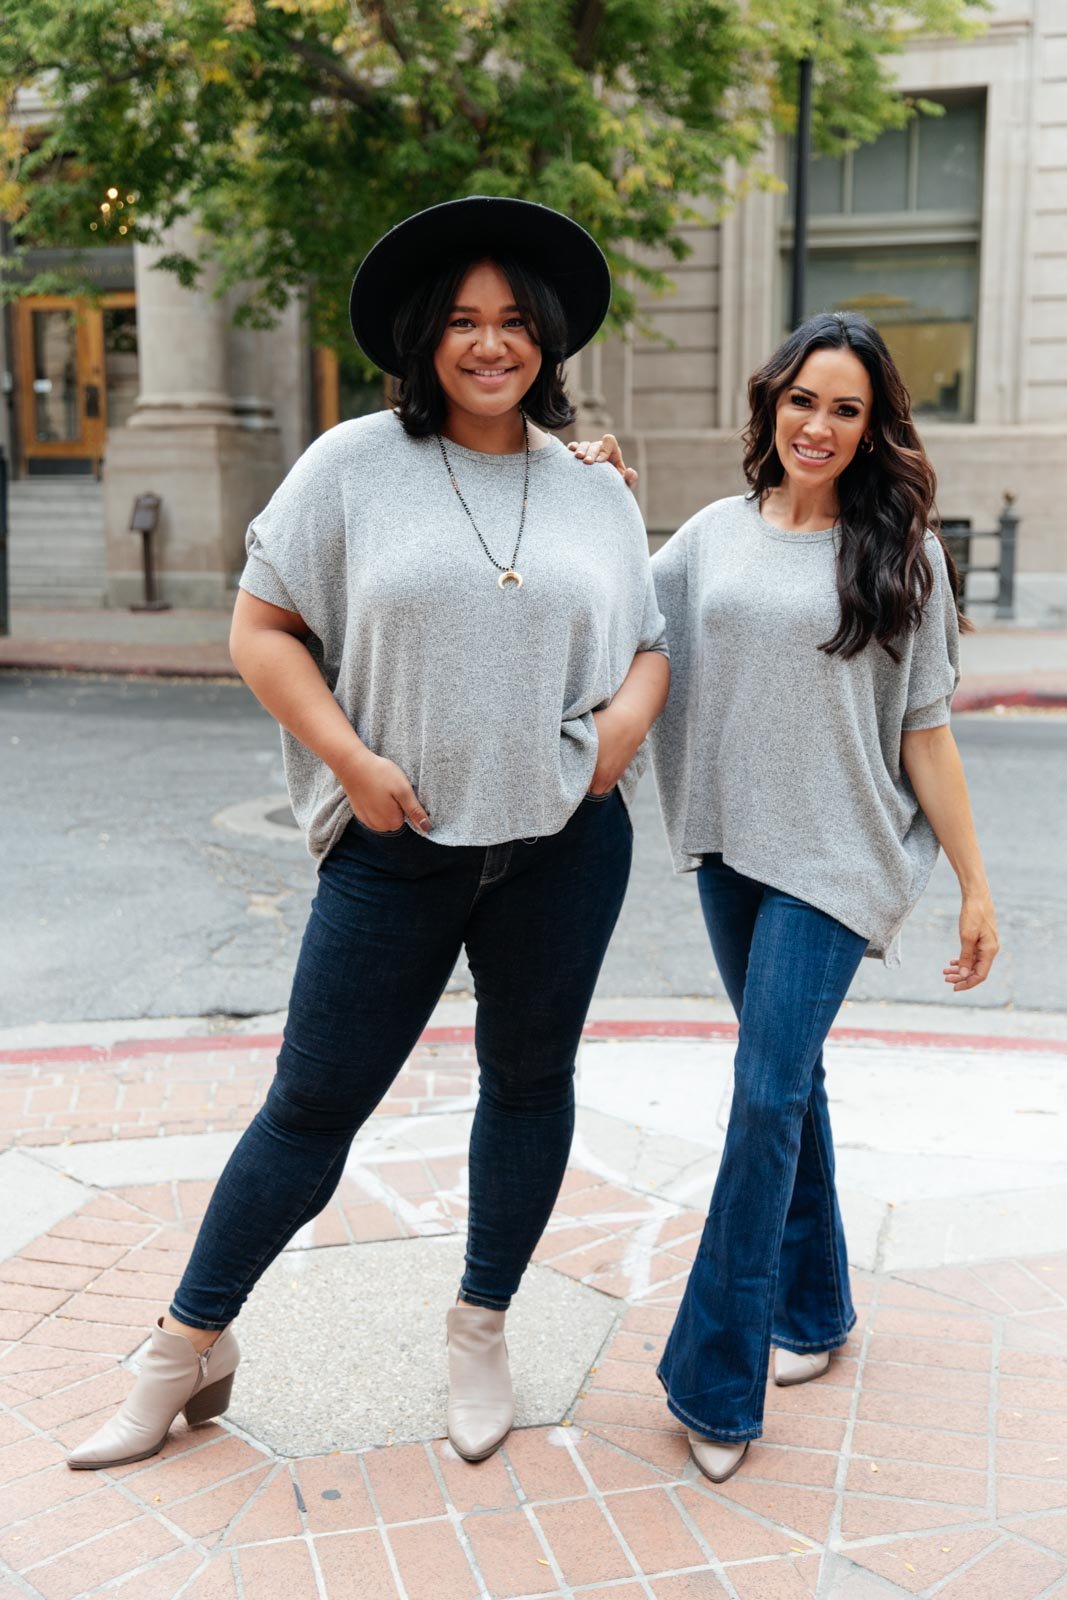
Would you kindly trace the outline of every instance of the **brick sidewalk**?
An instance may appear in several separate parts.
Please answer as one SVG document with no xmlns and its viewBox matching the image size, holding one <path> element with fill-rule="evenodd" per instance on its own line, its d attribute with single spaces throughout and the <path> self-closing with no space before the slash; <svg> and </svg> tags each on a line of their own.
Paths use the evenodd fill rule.
<svg viewBox="0 0 1067 1600">
<path fill-rule="evenodd" d="M 0 1472 L 6 1525 L 0 1539 L 0 1591 L 55 1600 L 114 1593 L 126 1600 L 274 1600 L 445 1600 L 586 1594 L 624 1600 L 871 1600 L 890 1595 L 935 1595 L 951 1600 L 1037 1600 L 1067 1593 L 1067 1255 L 855 1278 L 860 1324 L 824 1381 L 768 1394 L 767 1431 L 736 1477 L 716 1490 L 689 1465 L 684 1435 L 666 1411 L 653 1369 L 699 1239 L 702 1215 L 573 1167 L 536 1259 L 610 1298 L 620 1312 L 615 1329 L 560 1424 L 515 1431 L 500 1454 L 475 1467 L 459 1461 L 444 1440 L 287 1460 L 225 1425 L 176 1426 L 162 1456 L 108 1473 L 70 1473 L 62 1457 L 111 1413 L 133 1380 L 122 1363 L 138 1346 L 181 1270 L 212 1184 L 174 1181 L 104 1190 L 0 1266 Z M 227 1129 L 245 1124 L 271 1070 L 273 1040 L 220 1050 L 60 1051 L 8 1062 L 0 1073 L 5 1119 L 24 1145 Z M 371 1184 L 351 1174 L 297 1250 L 464 1228 L 465 1160 L 391 1161 L 379 1151 Z M 448 1043 L 418 1049 L 382 1111 L 408 1117 L 470 1106 L 475 1073 L 469 1045 Z"/>
</svg>

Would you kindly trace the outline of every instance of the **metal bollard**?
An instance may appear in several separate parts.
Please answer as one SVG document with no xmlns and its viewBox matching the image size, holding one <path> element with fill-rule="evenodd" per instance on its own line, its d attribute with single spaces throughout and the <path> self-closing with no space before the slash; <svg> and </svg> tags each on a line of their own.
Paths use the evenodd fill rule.
<svg viewBox="0 0 1067 1600">
<path fill-rule="evenodd" d="M 1014 619 L 1014 589 L 1017 535 L 1019 519 L 1013 508 L 1015 499 L 1013 492 L 1005 492 L 1003 505 L 999 518 L 999 550 L 998 587 L 995 616 L 999 620 Z"/>
<path fill-rule="evenodd" d="M 152 537 L 156 529 L 162 497 L 153 493 L 143 493 L 136 497 L 131 515 L 130 531 L 142 533 L 143 543 L 144 596 L 143 602 L 133 604 L 128 608 L 132 611 L 161 611 L 170 609 L 170 604 L 158 598 L 152 547 Z"/>
</svg>

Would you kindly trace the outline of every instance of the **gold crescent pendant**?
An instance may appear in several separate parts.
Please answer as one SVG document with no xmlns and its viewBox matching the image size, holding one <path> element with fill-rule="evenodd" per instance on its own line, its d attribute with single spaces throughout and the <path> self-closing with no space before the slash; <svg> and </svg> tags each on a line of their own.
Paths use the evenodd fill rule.
<svg viewBox="0 0 1067 1600">
<path fill-rule="evenodd" d="M 522 586 L 523 580 L 520 574 L 512 568 L 502 572 L 498 580 L 498 585 L 501 589 L 505 589 L 508 585 L 513 585 L 518 588 Z"/>
</svg>

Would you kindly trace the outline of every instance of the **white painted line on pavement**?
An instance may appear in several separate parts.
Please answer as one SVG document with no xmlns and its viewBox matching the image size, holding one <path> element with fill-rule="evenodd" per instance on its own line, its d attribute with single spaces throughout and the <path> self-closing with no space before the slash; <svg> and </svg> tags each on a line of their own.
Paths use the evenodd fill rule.
<svg viewBox="0 0 1067 1600">
<path fill-rule="evenodd" d="M 104 1141 L 81 1145 L 37 1147 L 36 1158 L 81 1183 L 111 1189 L 141 1184 L 180 1180 L 209 1180 L 217 1178 L 241 1136 L 239 1132 Z"/>
<path fill-rule="evenodd" d="M 84 1184 L 53 1170 L 52 1164 L 40 1158 L 53 1152 L 50 1148 L 29 1154 L 23 1150 L 9 1150 L 0 1156 L 0 1192 L 4 1197 L 4 1205 L 0 1212 L 0 1259 L 6 1259 L 93 1198 Z"/>
</svg>

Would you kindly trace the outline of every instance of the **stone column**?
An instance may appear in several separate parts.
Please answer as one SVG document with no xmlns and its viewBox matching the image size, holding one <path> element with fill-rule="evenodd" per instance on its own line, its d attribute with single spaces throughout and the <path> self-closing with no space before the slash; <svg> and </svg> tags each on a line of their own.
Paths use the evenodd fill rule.
<svg viewBox="0 0 1067 1600">
<path fill-rule="evenodd" d="M 184 289 L 174 275 L 156 268 L 161 257 L 176 250 L 199 257 L 205 245 L 191 219 L 183 219 L 172 227 L 160 245 L 135 247 L 140 384 L 139 399 L 126 427 L 109 430 L 104 469 L 109 601 L 120 606 L 138 599 L 142 590 L 140 536 L 127 531 L 135 495 L 150 490 L 163 498 L 154 547 L 162 597 L 177 605 L 229 606 L 244 556 L 244 534 L 249 519 L 265 504 L 281 476 L 278 431 L 261 383 L 265 359 L 261 335 L 232 328 L 230 304 L 212 294 L 218 274 L 207 265 L 195 290 Z"/>
<path fill-rule="evenodd" d="M 214 295 L 218 272 L 211 265 L 206 266 L 195 290 L 184 289 L 173 274 L 156 268 L 161 258 L 178 250 L 195 257 L 201 245 L 191 218 L 176 223 L 163 244 L 156 246 L 136 245 L 134 250 L 140 374 L 140 394 L 130 425 L 154 427 L 161 421 L 160 412 L 172 413 L 168 422 L 179 426 L 198 425 L 204 421 L 223 422 L 232 418 L 229 376 L 229 307 Z"/>
<path fill-rule="evenodd" d="M 232 410 L 245 427 L 256 429 L 275 425 L 274 411 L 271 398 L 270 365 L 272 332 L 234 325 L 228 327 L 229 371 Z M 231 296 L 228 309 L 235 312 L 241 302 Z"/>
</svg>

